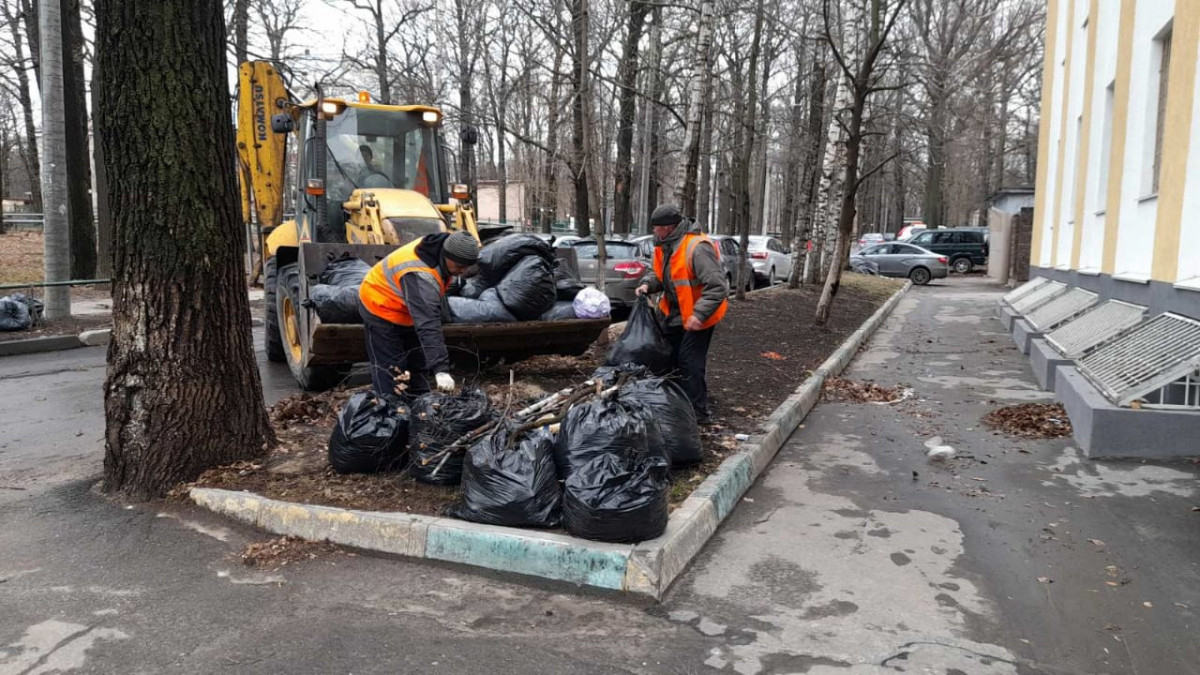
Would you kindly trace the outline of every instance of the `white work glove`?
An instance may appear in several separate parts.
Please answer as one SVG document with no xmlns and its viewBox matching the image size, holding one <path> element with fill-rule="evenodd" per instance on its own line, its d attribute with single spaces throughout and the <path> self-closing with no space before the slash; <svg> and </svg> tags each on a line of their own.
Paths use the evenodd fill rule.
<svg viewBox="0 0 1200 675">
<path fill-rule="evenodd" d="M 455 387 L 455 382 L 452 376 L 448 373 L 443 372 L 436 374 L 435 379 L 437 389 L 442 392 L 452 392 Z"/>
</svg>

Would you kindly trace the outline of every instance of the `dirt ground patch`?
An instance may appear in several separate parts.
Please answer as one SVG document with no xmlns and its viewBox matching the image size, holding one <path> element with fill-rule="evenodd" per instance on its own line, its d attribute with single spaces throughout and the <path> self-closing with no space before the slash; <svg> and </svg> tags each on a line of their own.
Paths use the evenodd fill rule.
<svg viewBox="0 0 1200 675">
<path fill-rule="evenodd" d="M 1063 405 L 1053 404 L 1028 403 L 1001 407 L 984 416 L 983 421 L 987 426 L 1007 435 L 1035 439 L 1045 439 L 1071 436 L 1073 432 L 1071 424 Z"/>
<path fill-rule="evenodd" d="M 678 505 L 737 448 L 736 433 L 753 434 L 767 416 L 901 285 L 890 281 L 852 275 L 844 283 L 831 320 L 825 327 L 815 327 L 812 320 L 820 289 L 776 290 L 751 295 L 746 302 L 731 301 L 729 313 L 717 331 L 710 354 L 708 376 L 717 422 L 702 428 L 703 462 L 672 474 L 671 505 Z M 297 394 L 281 400 L 269 410 L 280 444 L 265 457 L 208 471 L 191 485 L 253 492 L 275 499 L 373 511 L 398 511 L 438 516 L 458 498 L 459 488 L 420 484 L 405 473 L 339 475 L 330 468 L 326 454 L 328 441 L 343 403 L 358 389 L 341 388 L 319 394 Z M 585 381 L 603 360 L 609 346 L 598 343 L 580 357 L 540 356 L 511 365 L 499 364 L 469 372 L 456 372 L 456 377 L 467 386 L 482 387 L 497 408 L 505 406 L 510 396 L 510 370 L 513 383 L 511 401 L 515 408 L 566 387 Z M 175 496 L 186 496 L 186 486 L 180 486 Z"/>
</svg>

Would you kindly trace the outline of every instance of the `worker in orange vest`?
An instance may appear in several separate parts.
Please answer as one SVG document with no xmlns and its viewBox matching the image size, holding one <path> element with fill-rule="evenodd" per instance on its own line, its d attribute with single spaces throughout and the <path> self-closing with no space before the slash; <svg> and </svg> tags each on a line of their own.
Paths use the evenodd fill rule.
<svg viewBox="0 0 1200 675">
<path fill-rule="evenodd" d="M 479 247 L 476 238 L 465 232 L 429 234 L 397 249 L 373 267 L 360 285 L 360 314 L 364 322 L 373 386 L 378 395 L 387 396 L 395 394 L 395 373 L 407 371 L 410 376 L 406 393 L 416 396 L 430 391 L 429 374 L 433 373 L 438 391 L 450 392 L 456 385 L 449 371 L 449 359 L 442 332 L 442 313 L 443 299 L 453 277 L 464 275 L 478 260 Z"/>
<path fill-rule="evenodd" d="M 714 329 L 726 314 L 728 291 L 718 249 L 710 239 L 702 233 L 697 224 L 685 218 L 678 208 L 672 205 L 660 205 L 651 214 L 650 222 L 655 238 L 654 266 L 637 289 L 637 295 L 662 292 L 658 306 L 665 319 L 667 337 L 671 344 L 674 367 L 681 375 L 681 385 L 688 395 L 699 421 L 704 424 L 711 420 L 705 377 L 707 357 Z"/>
</svg>

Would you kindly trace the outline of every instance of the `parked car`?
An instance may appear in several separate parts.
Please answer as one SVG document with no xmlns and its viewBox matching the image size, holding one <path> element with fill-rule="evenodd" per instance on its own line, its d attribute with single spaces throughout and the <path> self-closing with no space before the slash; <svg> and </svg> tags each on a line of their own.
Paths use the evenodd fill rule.
<svg viewBox="0 0 1200 675">
<path fill-rule="evenodd" d="M 881 233 L 865 233 L 858 239 L 858 244 L 863 247 L 884 242 L 886 237 Z"/>
<path fill-rule="evenodd" d="M 637 243 L 629 241 L 605 238 L 606 257 L 605 274 L 605 291 L 615 308 L 631 308 L 636 300 L 636 289 L 641 279 L 651 267 L 652 262 L 643 256 Z M 581 282 L 590 285 L 595 285 L 599 277 L 598 245 L 595 238 L 577 238 L 567 245 L 576 252 Z"/>
<path fill-rule="evenodd" d="M 912 238 L 909 243 L 948 257 L 951 269 L 959 273 L 968 273 L 977 265 L 986 265 L 988 256 L 988 232 L 981 228 L 954 228 L 950 229 L 921 232 Z"/>
<path fill-rule="evenodd" d="M 710 235 L 710 237 L 718 247 L 721 258 L 721 263 L 725 271 L 727 286 L 731 291 L 735 288 L 740 258 L 740 238 L 732 235 Z M 754 276 L 752 269 L 745 282 L 746 291 L 753 289 Z"/>
<path fill-rule="evenodd" d="M 903 227 L 895 238 L 899 241 L 906 241 L 920 233 L 926 231 L 926 226 L 922 224 L 910 224 Z"/>
<path fill-rule="evenodd" d="M 790 253 L 784 245 L 776 238 L 764 236 L 750 236 L 748 249 L 749 257 L 754 269 L 756 280 L 760 285 L 769 286 L 780 280 L 786 280 L 791 273 L 792 261 Z"/>
<path fill-rule="evenodd" d="M 857 270 L 875 269 L 880 276 L 906 277 L 912 280 L 914 284 L 923 285 L 934 279 L 947 278 L 949 271 L 949 258 L 909 243 L 884 243 L 867 247 L 850 257 L 850 268 Z"/>
</svg>

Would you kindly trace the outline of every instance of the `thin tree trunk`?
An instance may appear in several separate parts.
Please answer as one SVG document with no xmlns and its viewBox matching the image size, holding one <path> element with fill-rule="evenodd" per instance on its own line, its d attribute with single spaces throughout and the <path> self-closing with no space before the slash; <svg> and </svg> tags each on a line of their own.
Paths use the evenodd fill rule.
<svg viewBox="0 0 1200 675">
<path fill-rule="evenodd" d="M 34 211 L 43 211 L 40 177 L 41 164 L 37 142 L 37 134 L 32 103 L 32 92 L 28 73 L 23 64 L 18 64 L 14 69 L 18 85 L 17 91 L 18 101 L 22 109 L 25 138 L 22 153 L 27 170 L 30 187 L 32 207 Z M 22 57 L 24 42 L 19 18 L 11 12 L 8 1 L 0 1 L 0 7 L 9 30 L 15 58 L 19 61 Z M 26 14 L 26 26 L 33 26 L 29 32 L 32 39 L 36 35 L 37 25 L 30 23 Z"/>
<path fill-rule="evenodd" d="M 114 324 L 105 391 L 106 434 L 103 488 L 139 499 L 150 499 L 214 466 L 257 456 L 275 441 L 263 402 L 251 335 L 249 303 L 242 268 L 245 245 L 238 209 L 233 130 L 226 88 L 225 29 L 220 0 L 97 0 L 97 49 L 103 77 L 99 114 L 106 132 L 104 153 L 110 170 L 109 197 L 117 230 L 114 288 Z M 184 78 L 191 84 L 164 98 L 160 86 L 163 75 Z M 179 109 L 207 111 L 203 116 L 177 115 Z M 145 69 L 148 55 L 154 55 L 155 69 Z"/>
<path fill-rule="evenodd" d="M 749 90 L 746 118 L 740 121 L 745 133 L 742 145 L 739 149 L 738 186 L 740 247 L 739 266 L 736 296 L 738 300 L 744 300 L 746 296 L 746 281 L 753 272 L 748 261 L 749 238 L 752 218 L 750 176 L 756 140 L 758 83 L 758 62 L 760 58 L 763 17 L 763 0 L 757 0 L 755 14 L 754 30 L 749 61 L 747 83 Z"/>
<path fill-rule="evenodd" d="M 42 169 L 42 192 L 44 196 L 44 277 L 47 282 L 70 280 L 70 234 L 65 107 L 63 84 L 64 77 L 62 20 L 59 0 L 41 0 L 39 23 L 40 44 L 46 48 L 42 55 L 42 119 L 44 158 Z M 66 286 L 52 286 L 45 289 L 45 318 L 52 320 L 70 316 L 70 289 Z"/>
<path fill-rule="evenodd" d="M 941 93 L 945 87 L 936 81 L 931 87 L 935 95 L 930 102 L 930 112 L 926 127 L 928 162 L 928 171 L 926 179 L 924 201 L 924 220 L 929 229 L 937 229 L 945 224 L 945 183 L 947 134 L 946 127 L 948 114 L 946 109 L 949 103 L 942 98 Z"/>
<path fill-rule="evenodd" d="M 797 289 L 801 282 L 812 283 L 807 275 L 811 267 L 812 252 L 809 248 L 813 239 L 812 227 L 816 198 L 817 180 L 821 170 L 817 163 L 824 153 L 827 135 L 823 133 L 828 85 L 828 73 L 826 63 L 818 59 L 814 63 L 809 94 L 809 108 L 807 116 L 806 142 L 803 156 L 798 209 L 797 242 L 794 252 L 792 271 L 789 280 L 789 288 Z"/>
<path fill-rule="evenodd" d="M 248 60 L 248 44 L 249 10 L 250 0 L 235 0 L 232 20 L 234 24 L 235 45 L 235 66 L 239 66 Z"/>
<path fill-rule="evenodd" d="M 636 91 L 639 68 L 639 46 L 649 6 L 640 0 L 627 0 L 627 26 L 622 58 L 618 68 L 618 106 L 616 142 L 616 157 L 613 193 L 613 233 L 629 233 L 633 218 L 631 210 L 632 152 L 636 119 Z"/>
<path fill-rule="evenodd" d="M 95 279 L 97 263 L 96 235 L 91 198 L 91 177 L 88 132 L 87 97 L 84 80 L 84 42 L 80 10 L 80 0 L 61 0 L 64 66 L 63 79 L 66 130 L 65 135 L 67 159 L 66 165 L 69 206 L 71 253 L 71 275 L 73 279 Z"/>
<path fill-rule="evenodd" d="M 822 163 L 821 179 L 816 195 L 817 200 L 812 228 L 815 247 L 805 258 L 804 283 L 814 283 L 823 271 L 830 245 L 829 239 L 834 229 L 829 221 L 831 204 L 840 197 L 844 162 L 843 130 L 838 115 L 848 107 L 850 94 L 842 74 L 838 73 L 832 114 L 829 119 L 828 130 L 824 144 L 824 159 Z"/>
<path fill-rule="evenodd" d="M 585 111 L 587 103 L 585 97 L 588 56 L 587 47 L 587 0 L 572 0 L 572 26 L 574 41 L 572 78 L 573 88 L 573 143 L 574 151 L 572 171 L 574 184 L 574 213 L 578 235 L 586 237 L 591 235 L 590 219 L 591 211 L 589 202 L 588 171 L 589 162 Z"/>
<path fill-rule="evenodd" d="M 712 195 L 712 162 L 714 107 L 713 97 L 709 94 L 706 98 L 704 106 L 703 127 L 701 139 L 699 177 L 698 182 L 696 219 L 706 232 L 713 232 L 712 225 L 710 221 L 710 203 Z"/>
<path fill-rule="evenodd" d="M 379 82 L 379 90 L 380 102 L 384 104 L 392 104 L 390 82 L 388 75 L 388 64 L 387 41 L 385 30 L 382 0 L 375 0 L 375 6 L 371 8 L 375 26 L 376 40 L 376 56 L 375 60 L 376 76 Z"/>
<path fill-rule="evenodd" d="M 553 222 L 557 219 L 559 199 L 558 190 L 558 153 L 559 135 L 558 130 L 560 125 L 561 79 L 559 75 L 564 55 L 563 48 L 556 48 L 554 62 L 551 74 L 551 89 L 547 127 L 547 152 L 545 158 L 545 182 L 549 208 L 549 217 L 544 209 L 541 215 L 543 233 L 551 233 Z"/>
<path fill-rule="evenodd" d="M 714 9 L 712 0 L 701 0 L 697 44 L 692 66 L 692 76 L 689 88 L 688 116 L 678 175 L 675 182 L 675 197 L 682 212 L 688 218 L 696 218 L 697 178 L 702 120 L 705 101 L 708 93 L 709 55 L 711 44 Z"/>
<path fill-rule="evenodd" d="M 759 228 L 759 234 L 768 235 L 767 218 L 766 191 L 768 175 L 767 157 L 770 120 L 770 100 L 768 88 L 774 54 L 768 52 L 763 61 L 762 75 L 759 90 L 763 98 L 761 120 L 757 127 L 755 147 L 757 157 L 756 182 L 753 195 L 753 213 L 752 226 Z"/>
<path fill-rule="evenodd" d="M 111 279 L 113 268 L 113 225 L 109 208 L 107 176 L 103 150 L 106 131 L 102 126 L 103 116 L 99 114 L 99 105 L 101 97 L 100 88 L 105 79 L 101 72 L 99 59 L 93 59 L 91 98 L 93 114 L 92 122 L 93 130 L 93 158 L 97 235 L 97 278 Z"/>
<path fill-rule="evenodd" d="M 640 225 L 632 230 L 650 232 L 648 223 L 651 210 L 656 206 L 657 182 L 658 121 L 661 113 L 658 104 L 661 93 L 661 75 L 662 47 L 661 43 L 662 23 L 662 8 L 656 5 L 651 12 L 651 28 L 649 36 L 650 55 L 647 76 L 647 88 L 650 92 L 649 100 L 644 104 L 643 145 L 641 152 L 641 171 L 639 195 L 639 206 L 637 215 Z"/>
</svg>

